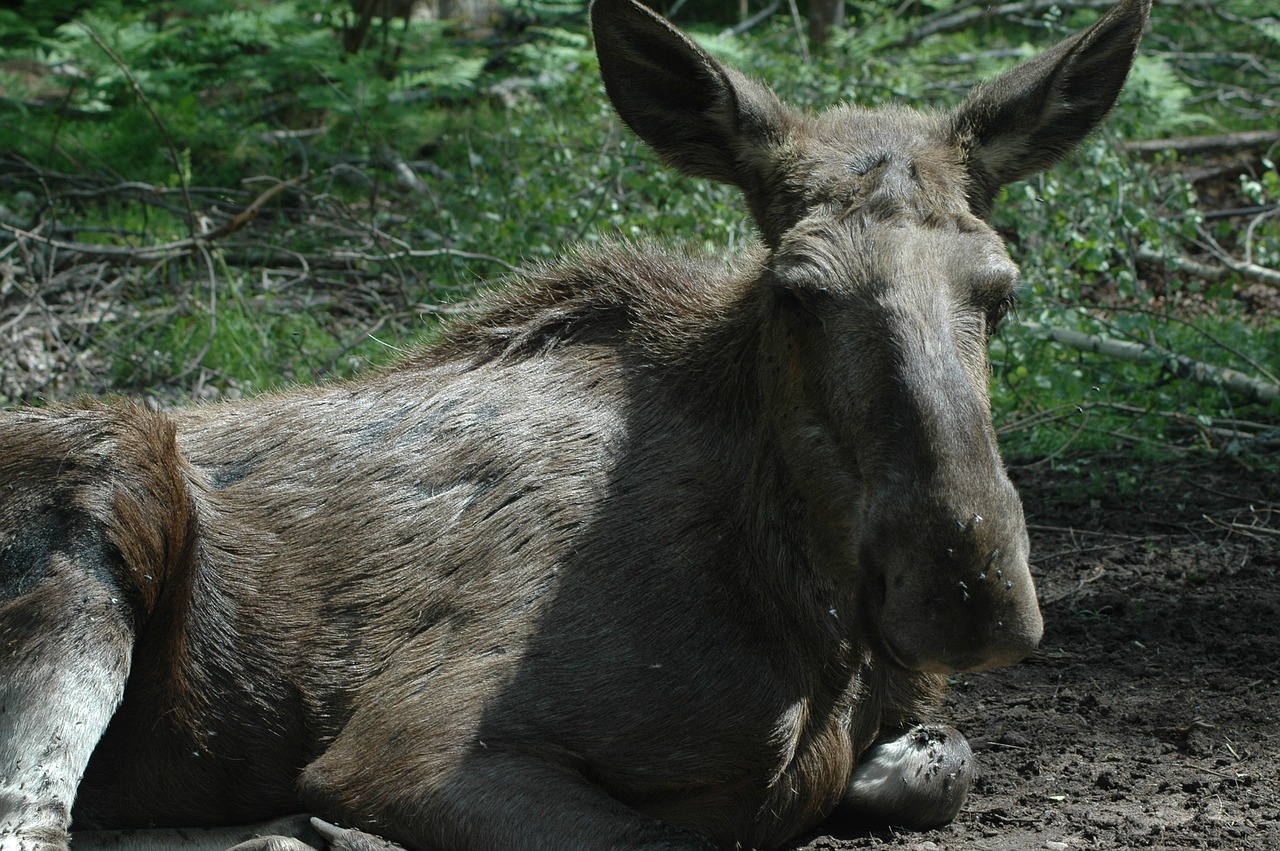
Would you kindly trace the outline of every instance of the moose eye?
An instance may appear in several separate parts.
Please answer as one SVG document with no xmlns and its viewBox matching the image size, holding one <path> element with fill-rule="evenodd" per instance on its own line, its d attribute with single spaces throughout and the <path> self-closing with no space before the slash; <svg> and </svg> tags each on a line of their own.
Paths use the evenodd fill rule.
<svg viewBox="0 0 1280 851">
<path fill-rule="evenodd" d="M 818 313 L 830 296 L 830 292 L 820 272 L 808 264 L 799 262 L 786 265 L 775 273 L 772 287 L 776 303 L 785 308 L 810 313 Z"/>
<path fill-rule="evenodd" d="M 996 334 L 1002 321 L 1008 313 L 1017 307 L 1017 294 L 1011 292 L 999 300 L 987 314 L 986 331 L 988 339 Z"/>
<path fill-rule="evenodd" d="M 822 324 L 822 318 L 828 312 L 824 309 L 831 296 L 827 289 L 794 288 L 780 285 L 773 287 L 775 302 L 786 311 L 808 324 Z"/>
</svg>

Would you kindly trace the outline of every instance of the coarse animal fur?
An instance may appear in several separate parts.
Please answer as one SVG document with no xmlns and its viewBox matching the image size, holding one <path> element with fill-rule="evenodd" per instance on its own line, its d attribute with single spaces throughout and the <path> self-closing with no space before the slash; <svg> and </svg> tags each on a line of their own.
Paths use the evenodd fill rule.
<svg viewBox="0 0 1280 851">
<path fill-rule="evenodd" d="M 373 833 L 415 850 L 776 848 L 836 811 L 918 827 L 954 817 L 973 770 L 962 736 L 928 722 L 948 672 L 1012 664 L 1036 647 L 1041 631 L 1020 501 L 1002 468 L 988 411 L 986 342 L 1009 306 L 1018 271 L 985 217 L 1000 186 L 1053 164 L 1102 118 L 1121 89 L 1147 16 L 1148 0 L 1125 0 L 1095 25 L 982 87 L 950 113 L 840 106 L 815 115 L 789 108 L 633 0 L 597 0 L 591 12 L 603 79 L 621 118 L 674 167 L 740 187 L 760 229 L 762 246 L 726 263 L 647 244 L 613 244 L 528 273 L 397 366 L 369 377 L 224 404 L 158 412 L 123 400 L 17 411 L 0 418 L 0 850 L 66 851 L 69 830 L 237 824 L 308 811 L 356 830 L 321 829 L 320 840 L 355 849 Z M 240 850 L 306 847 L 277 838 L 249 840 Z"/>
</svg>

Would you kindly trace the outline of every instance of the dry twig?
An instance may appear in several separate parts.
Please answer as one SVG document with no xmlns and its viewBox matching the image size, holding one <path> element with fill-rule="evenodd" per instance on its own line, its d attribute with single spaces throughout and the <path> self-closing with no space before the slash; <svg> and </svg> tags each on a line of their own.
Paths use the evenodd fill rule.
<svg viewBox="0 0 1280 851">
<path fill-rule="evenodd" d="M 1143 154 L 1152 154 L 1172 150 L 1185 155 L 1197 155 L 1227 153 L 1234 153 L 1244 150 L 1254 150 L 1263 149 L 1280 142 L 1280 130 L 1262 130 L 1225 134 L 1205 135 L 1148 140 L 1131 141 L 1123 144 L 1123 150 Z"/>
<path fill-rule="evenodd" d="M 1127 361 L 1155 361 L 1165 363 L 1175 375 L 1206 385 L 1224 387 L 1242 395 L 1252 401 L 1273 402 L 1280 400 L 1280 386 L 1251 377 L 1232 369 L 1204 363 L 1183 355 L 1139 343 L 1114 339 L 1027 321 L 1021 324 L 1029 332 L 1055 341 L 1079 350 Z"/>
<path fill-rule="evenodd" d="M 893 46 L 911 46 L 932 35 L 963 30 L 986 18 L 1036 17 L 1044 15 L 1060 5 L 1056 0 L 1020 0 L 992 6 L 976 2 L 959 5 L 925 18 L 921 25 L 895 42 Z M 1077 0 L 1072 4 L 1072 8 L 1110 9 L 1114 4 L 1113 0 Z"/>
<path fill-rule="evenodd" d="M 55 239 L 0 221 L 0 228 L 19 238 L 29 240 L 48 247 L 77 253 L 82 260 L 109 260 L 117 262 L 146 264 L 180 257 L 240 230 L 257 217 L 264 205 L 286 188 L 301 186 L 306 177 L 297 177 L 271 185 L 249 205 L 224 224 L 187 238 L 158 245 L 132 247 L 103 245 Z"/>
</svg>

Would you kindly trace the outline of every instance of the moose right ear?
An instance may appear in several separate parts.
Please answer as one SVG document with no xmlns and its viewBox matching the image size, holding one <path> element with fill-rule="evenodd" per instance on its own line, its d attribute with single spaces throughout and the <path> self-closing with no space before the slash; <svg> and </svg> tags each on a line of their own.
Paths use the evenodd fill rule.
<svg viewBox="0 0 1280 851">
<path fill-rule="evenodd" d="M 751 197 L 765 177 L 754 164 L 769 161 L 755 153 L 762 147 L 775 145 L 784 137 L 790 121 L 788 110 L 769 89 L 726 67 L 656 13 L 633 0 L 594 0 L 591 9 L 592 29 L 602 77 L 608 95 L 622 120 L 664 160 L 685 174 L 739 186 Z"/>
<path fill-rule="evenodd" d="M 1001 186 L 1045 170 L 1063 157 L 1100 123 L 1117 99 L 1135 57 L 1149 13 L 1151 0 L 1123 0 L 1092 26 L 1011 69 L 989 83 L 978 87 L 951 116 L 957 141 L 966 154 L 972 184 L 971 205 L 983 215 Z"/>
</svg>

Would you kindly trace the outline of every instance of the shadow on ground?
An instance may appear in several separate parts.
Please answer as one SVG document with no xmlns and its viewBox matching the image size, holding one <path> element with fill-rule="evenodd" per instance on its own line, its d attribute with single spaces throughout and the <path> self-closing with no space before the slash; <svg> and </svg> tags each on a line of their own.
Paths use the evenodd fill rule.
<svg viewBox="0 0 1280 851">
<path fill-rule="evenodd" d="M 1148 848 L 1265 850 L 1280 848 L 1280 477 L 1225 459 L 1145 465 L 1113 457 L 1091 460 L 1086 474 L 1030 468 L 1013 471 L 1026 505 L 1047 629 L 1040 651 L 1016 668 L 957 678 L 945 709 L 949 719 L 968 735 L 980 762 L 980 774 L 966 809 L 952 826 L 923 833 L 817 836 L 798 848 L 989 849 L 993 851 Z"/>
</svg>

